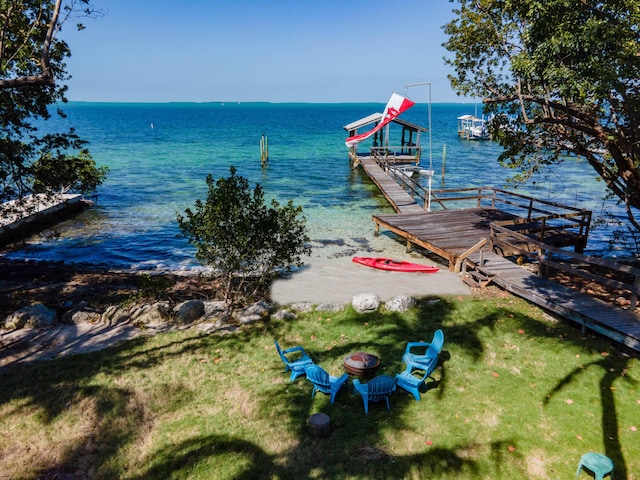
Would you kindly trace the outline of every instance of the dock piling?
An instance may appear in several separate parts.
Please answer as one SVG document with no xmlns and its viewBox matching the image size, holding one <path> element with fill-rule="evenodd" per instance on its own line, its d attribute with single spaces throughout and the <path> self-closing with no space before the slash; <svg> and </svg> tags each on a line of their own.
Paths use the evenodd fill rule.
<svg viewBox="0 0 640 480">
<path fill-rule="evenodd" d="M 263 168 L 267 165 L 269 157 L 268 146 L 268 140 L 267 136 L 263 133 L 260 140 L 261 162 Z"/>
</svg>

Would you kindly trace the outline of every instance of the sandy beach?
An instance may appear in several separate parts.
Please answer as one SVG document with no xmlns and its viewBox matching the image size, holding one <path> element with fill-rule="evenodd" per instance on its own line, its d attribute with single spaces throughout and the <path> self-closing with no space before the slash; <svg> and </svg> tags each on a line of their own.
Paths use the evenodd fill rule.
<svg viewBox="0 0 640 480">
<path fill-rule="evenodd" d="M 352 263 L 351 256 L 312 262 L 301 270 L 292 274 L 290 278 L 276 280 L 272 285 L 271 296 L 273 301 L 280 305 L 287 305 L 299 302 L 307 302 L 315 304 L 335 302 L 350 303 L 354 295 L 369 293 L 378 295 L 383 302 L 399 295 L 425 296 L 454 295 L 471 295 L 471 289 L 462 280 L 460 275 L 451 272 L 445 267 L 439 264 L 440 271 L 432 274 L 383 271 Z M 424 258 L 407 257 L 397 259 L 435 265 Z"/>
</svg>

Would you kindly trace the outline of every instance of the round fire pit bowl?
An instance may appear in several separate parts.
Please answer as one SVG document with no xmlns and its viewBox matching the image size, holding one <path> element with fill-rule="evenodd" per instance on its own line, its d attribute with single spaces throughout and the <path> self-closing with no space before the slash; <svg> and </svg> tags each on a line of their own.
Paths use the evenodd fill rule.
<svg viewBox="0 0 640 480">
<path fill-rule="evenodd" d="M 380 359 L 375 355 L 365 352 L 354 352 L 345 357 L 343 364 L 345 369 L 349 374 L 362 377 L 367 377 L 372 375 L 380 364 Z"/>
</svg>

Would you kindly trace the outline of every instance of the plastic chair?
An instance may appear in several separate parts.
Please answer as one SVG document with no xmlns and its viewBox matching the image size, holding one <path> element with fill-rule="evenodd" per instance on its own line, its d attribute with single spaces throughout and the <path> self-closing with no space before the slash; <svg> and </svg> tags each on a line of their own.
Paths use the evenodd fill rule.
<svg viewBox="0 0 640 480">
<path fill-rule="evenodd" d="M 580 474 L 582 468 L 586 468 L 594 474 L 596 480 L 602 480 L 605 475 L 610 474 L 611 478 L 613 478 L 613 473 L 614 465 L 612 460 L 606 456 L 598 453 L 588 452 L 582 456 L 576 473 L 577 478 Z"/>
<path fill-rule="evenodd" d="M 419 369 L 428 371 L 428 374 L 431 374 L 437 365 L 439 353 L 442 349 L 444 342 L 444 335 L 442 330 L 438 328 L 435 332 L 431 343 L 425 342 L 409 342 L 406 347 L 402 360 L 408 366 Z M 424 354 L 411 353 L 411 350 L 416 348 L 427 348 Z"/>
<path fill-rule="evenodd" d="M 339 377 L 330 376 L 322 367 L 314 364 L 305 366 L 305 371 L 306 377 L 313 385 L 313 390 L 311 395 L 312 399 L 317 391 L 330 395 L 330 403 L 333 404 L 337 393 L 348 378 L 348 374 L 345 373 Z"/>
<path fill-rule="evenodd" d="M 313 363 L 312 359 L 307 354 L 302 346 L 298 346 L 282 350 L 277 340 L 274 339 L 274 341 L 277 351 L 285 365 L 285 372 L 291 370 L 290 383 L 298 377 L 305 374 L 305 367 Z M 290 355 L 295 354 L 297 355 Z"/>
<path fill-rule="evenodd" d="M 407 366 L 406 370 L 396 375 L 396 382 L 397 386 L 414 395 L 417 402 L 421 399 L 420 390 L 425 384 L 426 379 L 429 377 L 430 373 L 426 370 L 415 369 L 411 366 Z"/>
<path fill-rule="evenodd" d="M 368 408 L 369 402 L 378 402 L 384 400 L 386 401 L 387 409 L 390 410 L 389 396 L 396 390 L 396 382 L 393 377 L 386 375 L 381 375 L 374 378 L 365 384 L 361 383 L 358 379 L 353 379 L 354 394 L 359 394 L 362 398 L 364 405 L 365 414 L 368 414 Z"/>
</svg>

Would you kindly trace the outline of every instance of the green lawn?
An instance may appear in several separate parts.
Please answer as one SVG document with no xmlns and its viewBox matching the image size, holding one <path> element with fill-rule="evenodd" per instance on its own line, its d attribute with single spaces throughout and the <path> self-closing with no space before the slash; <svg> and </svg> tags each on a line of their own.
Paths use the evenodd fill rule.
<svg viewBox="0 0 640 480">
<path fill-rule="evenodd" d="M 552 318 L 523 301 L 503 294 L 488 298 L 425 299 L 410 313 L 309 313 L 295 320 L 266 322 L 227 336 L 202 336 L 191 330 L 139 339 L 96 353 L 0 370 L 0 478 L 49 478 L 144 479 L 339 479 L 402 478 L 475 479 L 521 479 L 574 478 L 580 455 L 593 450 L 613 458 L 616 479 L 640 479 L 640 392 L 638 360 L 624 355 L 604 339 L 583 336 L 573 324 Z M 381 404 L 373 404 L 365 416 L 361 399 L 351 394 L 351 381 L 332 405 L 323 393 L 311 399 L 311 385 L 303 376 L 291 384 L 272 343 L 276 337 L 283 348 L 302 344 L 315 361 L 335 376 L 342 373 L 342 360 L 350 351 L 367 350 L 382 358 L 380 373 L 394 374 L 402 368 L 401 359 L 407 341 L 431 339 L 434 329 L 443 328 L 446 342 L 430 387 L 419 402 L 403 390 L 392 394 L 390 412 Z M 309 415 L 322 411 L 331 417 L 332 433 L 328 439 L 312 439 L 307 432 Z"/>
</svg>

